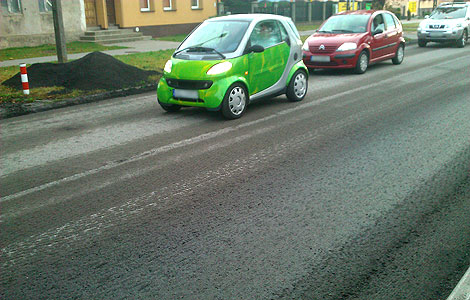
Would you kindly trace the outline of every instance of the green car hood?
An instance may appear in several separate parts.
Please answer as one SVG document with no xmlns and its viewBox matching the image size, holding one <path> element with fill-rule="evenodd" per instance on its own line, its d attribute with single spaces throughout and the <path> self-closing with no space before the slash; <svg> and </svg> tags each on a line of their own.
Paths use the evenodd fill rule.
<svg viewBox="0 0 470 300">
<path fill-rule="evenodd" d="M 172 58 L 172 66 L 171 73 L 167 73 L 165 74 L 167 77 L 179 79 L 198 80 L 204 80 L 208 78 L 207 72 L 212 66 L 216 64 L 225 61 L 223 60 L 209 60 L 211 61 L 185 60 Z"/>
</svg>

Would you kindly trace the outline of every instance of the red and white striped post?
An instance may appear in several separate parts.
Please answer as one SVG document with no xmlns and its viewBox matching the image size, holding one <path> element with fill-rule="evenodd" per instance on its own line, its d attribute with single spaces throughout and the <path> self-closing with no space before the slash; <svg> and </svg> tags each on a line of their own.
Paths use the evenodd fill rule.
<svg viewBox="0 0 470 300">
<path fill-rule="evenodd" d="M 20 64 L 21 80 L 22 82 L 23 92 L 25 95 L 29 95 L 30 94 L 28 78 L 27 73 L 26 64 Z"/>
</svg>

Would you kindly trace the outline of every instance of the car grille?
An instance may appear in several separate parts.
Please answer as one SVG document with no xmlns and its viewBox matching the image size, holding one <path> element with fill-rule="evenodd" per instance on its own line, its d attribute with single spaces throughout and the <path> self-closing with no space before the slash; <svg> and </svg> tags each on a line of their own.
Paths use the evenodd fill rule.
<svg viewBox="0 0 470 300">
<path fill-rule="evenodd" d="M 166 80 L 168 85 L 173 88 L 184 89 L 198 90 L 211 88 L 210 87 L 212 86 L 213 82 L 208 80 L 189 80 L 175 79 L 167 78 Z"/>
<path fill-rule="evenodd" d="M 429 25 L 429 28 L 432 29 L 444 29 L 445 27 L 445 25 L 434 25 L 433 24 Z"/>
<path fill-rule="evenodd" d="M 337 46 L 330 46 L 324 45 L 324 49 L 320 49 L 321 45 L 322 44 L 317 44 L 319 45 L 311 45 L 309 48 L 311 53 L 316 54 L 330 54 L 334 52 L 337 48 Z"/>
</svg>

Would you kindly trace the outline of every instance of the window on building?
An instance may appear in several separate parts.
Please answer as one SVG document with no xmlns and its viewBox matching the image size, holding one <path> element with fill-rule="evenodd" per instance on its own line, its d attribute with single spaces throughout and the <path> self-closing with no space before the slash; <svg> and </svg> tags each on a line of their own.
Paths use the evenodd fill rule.
<svg viewBox="0 0 470 300">
<path fill-rule="evenodd" d="M 2 10 L 8 11 L 10 13 L 21 13 L 21 0 L 0 0 L 1 4 Z"/>
<path fill-rule="evenodd" d="M 173 4 L 174 0 L 163 0 L 163 9 L 166 10 L 174 10 L 174 8 Z"/>
<path fill-rule="evenodd" d="M 51 12 L 52 10 L 52 0 L 38 0 L 39 6 L 39 11 L 42 12 Z"/>
<path fill-rule="evenodd" d="M 200 6 L 200 0 L 191 0 L 191 8 L 194 9 L 198 9 L 202 8 Z"/>
<path fill-rule="evenodd" d="M 140 10 L 143 11 L 150 11 L 150 0 L 140 0 Z"/>
</svg>

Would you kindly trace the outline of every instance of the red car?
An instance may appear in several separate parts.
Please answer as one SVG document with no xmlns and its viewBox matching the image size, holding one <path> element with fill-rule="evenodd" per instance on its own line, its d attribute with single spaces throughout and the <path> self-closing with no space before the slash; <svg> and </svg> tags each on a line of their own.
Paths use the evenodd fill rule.
<svg viewBox="0 0 470 300">
<path fill-rule="evenodd" d="M 365 72 L 369 64 L 391 59 L 394 64 L 401 64 L 404 58 L 405 40 L 403 37 L 403 31 L 401 23 L 393 13 L 386 11 L 363 10 L 361 11 L 349 11 L 333 15 L 324 22 L 317 31 L 306 40 L 303 46 L 303 60 L 308 69 L 321 68 L 354 68 L 357 74 L 361 74 Z"/>
</svg>

